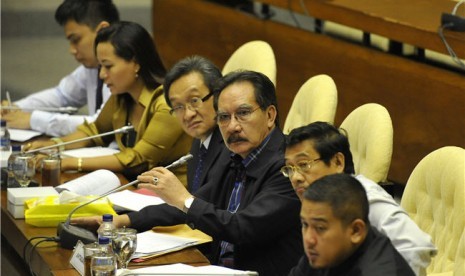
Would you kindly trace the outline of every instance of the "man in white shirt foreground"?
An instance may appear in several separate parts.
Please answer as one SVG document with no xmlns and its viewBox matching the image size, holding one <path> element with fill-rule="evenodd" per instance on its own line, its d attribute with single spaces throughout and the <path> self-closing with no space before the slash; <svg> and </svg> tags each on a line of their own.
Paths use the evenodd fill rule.
<svg viewBox="0 0 465 276">
<path fill-rule="evenodd" d="M 99 1 L 91 0 L 87 1 L 75 0 L 66 0 L 56 9 L 55 19 L 64 29 L 65 35 L 70 44 L 69 51 L 81 65 L 70 74 L 64 77 L 56 87 L 37 92 L 14 103 L 18 107 L 25 110 L 7 112 L 7 110 L 2 110 L 2 118 L 6 120 L 9 127 L 14 128 L 36 130 L 51 136 L 63 136 L 75 131 L 77 126 L 83 123 L 85 119 L 89 121 L 95 120 L 102 105 L 109 97 L 110 93 L 107 87 L 98 81 L 98 63 L 94 51 L 94 41 L 98 31 L 114 22 L 119 21 L 119 15 L 117 9 L 111 0 Z M 88 116 L 80 115 L 72 115 L 47 112 L 33 109 L 47 108 L 71 107 L 81 108 L 86 104 L 88 108 Z M 3 106 L 10 104 L 6 101 L 2 101 Z"/>
<path fill-rule="evenodd" d="M 281 169 L 282 173 L 290 179 L 294 189 L 302 202 L 304 190 L 316 180 L 326 175 L 338 173 L 355 174 L 353 161 L 347 137 L 339 130 L 330 124 L 322 122 L 317 122 L 292 130 L 286 138 L 286 149 L 285 156 L 286 166 Z M 426 275 L 426 269 L 437 250 L 428 235 L 422 231 L 408 215 L 382 187 L 362 175 L 353 176 L 361 182 L 366 191 L 369 204 L 369 221 L 372 226 L 389 238 L 394 246 L 408 263 L 416 275 Z"/>
</svg>

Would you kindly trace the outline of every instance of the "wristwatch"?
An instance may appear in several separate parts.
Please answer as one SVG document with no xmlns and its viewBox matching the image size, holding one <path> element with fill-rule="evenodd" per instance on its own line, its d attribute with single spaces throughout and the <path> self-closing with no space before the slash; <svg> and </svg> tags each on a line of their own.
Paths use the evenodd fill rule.
<svg viewBox="0 0 465 276">
<path fill-rule="evenodd" d="M 187 213 L 192 204 L 194 200 L 194 197 L 192 196 L 188 198 L 184 201 L 184 203 L 183 212 L 186 213 Z"/>
</svg>

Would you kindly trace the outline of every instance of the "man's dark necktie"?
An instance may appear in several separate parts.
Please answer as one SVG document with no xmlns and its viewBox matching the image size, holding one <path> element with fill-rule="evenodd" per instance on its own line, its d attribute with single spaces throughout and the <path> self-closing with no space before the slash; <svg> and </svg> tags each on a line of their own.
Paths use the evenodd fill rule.
<svg viewBox="0 0 465 276">
<path fill-rule="evenodd" d="M 97 76 L 97 81 L 96 96 L 96 100 L 95 111 L 99 110 L 100 106 L 102 105 L 103 99 L 102 93 L 103 87 L 103 80 L 99 78 L 100 69 L 101 68 L 99 68 Z"/>
<path fill-rule="evenodd" d="M 191 189 L 191 193 L 194 193 L 200 186 L 200 180 L 203 168 L 204 159 L 205 159 L 207 151 L 203 144 L 202 144 L 199 151 L 199 160 L 197 165 L 193 182 Z"/>
<path fill-rule="evenodd" d="M 245 168 L 242 162 L 242 158 L 236 154 L 232 159 L 231 167 L 234 171 L 234 187 L 231 193 L 229 201 L 227 210 L 232 213 L 236 213 L 240 205 L 245 182 Z M 234 249 L 234 245 L 230 243 L 225 241 L 221 241 L 220 246 L 220 257 L 219 264 L 226 267 L 233 268 L 234 266 L 234 260 L 233 255 Z"/>
</svg>

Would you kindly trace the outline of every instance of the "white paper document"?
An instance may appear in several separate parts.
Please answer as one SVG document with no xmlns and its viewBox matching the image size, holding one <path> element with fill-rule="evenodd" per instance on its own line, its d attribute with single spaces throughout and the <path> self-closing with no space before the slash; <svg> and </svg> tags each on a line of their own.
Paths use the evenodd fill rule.
<svg viewBox="0 0 465 276">
<path fill-rule="evenodd" d="M 150 230 L 145 232 L 137 234 L 137 246 L 136 251 L 132 257 L 133 258 L 138 258 L 143 257 L 147 255 L 152 255 L 157 253 L 168 252 L 188 247 L 197 244 L 198 240 L 190 238 L 178 237 L 171 235 L 160 234 Z"/>
<path fill-rule="evenodd" d="M 42 135 L 42 133 L 37 131 L 31 130 L 15 129 L 9 128 L 8 130 L 10 134 L 10 138 L 12 141 L 23 142 L 28 140 L 34 137 Z"/>
<path fill-rule="evenodd" d="M 141 194 L 127 190 L 123 190 L 123 191 L 111 194 L 108 197 L 110 201 L 114 206 L 115 208 L 133 211 L 139 211 L 143 208 L 150 205 L 157 205 L 165 203 L 161 198 L 154 196 Z"/>
<path fill-rule="evenodd" d="M 61 154 L 62 157 L 69 157 L 80 158 L 93 157 L 106 156 L 116 154 L 114 153 L 118 153 L 121 151 L 112 148 L 106 147 L 84 147 L 86 148 L 82 148 L 76 149 L 63 151 Z"/>
<path fill-rule="evenodd" d="M 203 276 L 212 275 L 251 275 L 259 275 L 255 272 L 237 270 L 224 267 L 215 266 L 213 265 L 196 267 L 184 264 L 177 263 L 179 264 L 164 265 L 147 267 L 129 270 L 130 269 L 121 269 L 117 271 L 117 276 L 149 275 L 185 275 L 183 276 L 192 275 L 205 275 Z"/>
<path fill-rule="evenodd" d="M 119 178 L 112 172 L 108 170 L 101 169 L 87 174 L 63 184 L 56 187 L 56 190 L 60 192 L 63 190 L 67 190 L 74 193 L 81 195 L 101 195 L 107 192 L 120 186 L 121 184 Z"/>
</svg>

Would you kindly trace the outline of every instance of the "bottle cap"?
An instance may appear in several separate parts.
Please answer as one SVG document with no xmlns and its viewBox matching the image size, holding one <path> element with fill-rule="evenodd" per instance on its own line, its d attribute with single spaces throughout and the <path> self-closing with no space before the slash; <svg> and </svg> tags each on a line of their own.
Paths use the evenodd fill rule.
<svg viewBox="0 0 465 276">
<path fill-rule="evenodd" d="M 19 144 L 14 144 L 10 147 L 12 147 L 12 151 L 14 152 L 18 152 L 21 151 L 21 145 Z"/>
<path fill-rule="evenodd" d="M 109 222 L 108 221 L 112 222 L 113 220 L 113 215 L 111 214 L 105 214 L 102 216 L 102 220 L 105 222 Z"/>
</svg>

